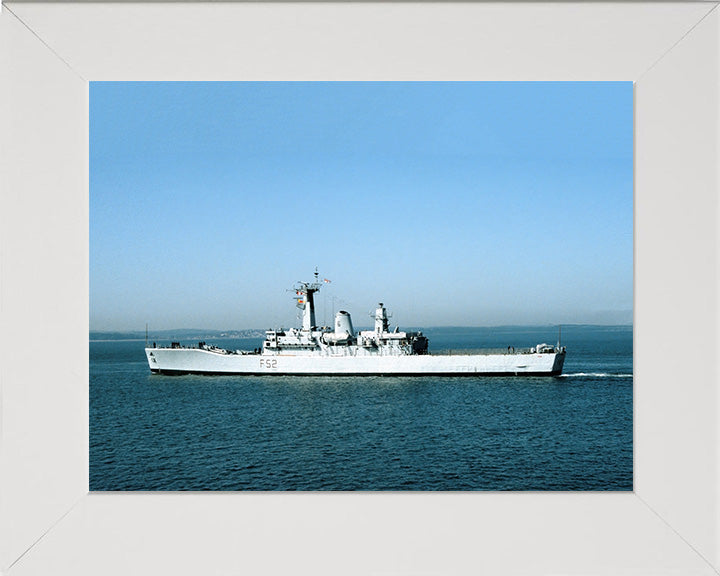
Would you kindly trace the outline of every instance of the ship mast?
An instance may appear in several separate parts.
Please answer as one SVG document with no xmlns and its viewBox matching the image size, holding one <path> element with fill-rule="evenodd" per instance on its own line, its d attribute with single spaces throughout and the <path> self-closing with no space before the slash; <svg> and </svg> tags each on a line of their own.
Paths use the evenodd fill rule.
<svg viewBox="0 0 720 576">
<path fill-rule="evenodd" d="M 387 311 L 382 302 L 379 303 L 374 315 L 375 321 L 375 329 L 376 333 L 381 334 L 389 331 L 389 324 L 388 320 Z"/>
<path fill-rule="evenodd" d="M 321 285 L 318 279 L 317 267 L 314 274 L 314 282 L 297 282 L 295 287 L 297 307 L 303 310 L 302 327 L 303 330 L 310 330 L 316 326 L 314 295 L 320 289 Z"/>
</svg>

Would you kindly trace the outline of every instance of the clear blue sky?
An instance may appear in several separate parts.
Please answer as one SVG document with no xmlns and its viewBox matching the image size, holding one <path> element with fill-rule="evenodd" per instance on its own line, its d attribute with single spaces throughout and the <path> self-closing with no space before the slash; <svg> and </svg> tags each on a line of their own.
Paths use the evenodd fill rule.
<svg viewBox="0 0 720 576">
<path fill-rule="evenodd" d="M 296 309 L 289 290 L 295 281 L 310 279 L 315 268 L 332 281 L 319 295 L 318 321 L 341 306 L 351 312 L 355 325 L 369 325 L 368 312 L 382 300 L 394 314 L 391 324 L 407 326 L 597 323 L 631 322 L 633 299 L 633 83 L 489 82 L 429 83 L 215 83 L 92 82 L 90 86 L 90 330 L 131 330 L 179 328 L 244 329 L 296 325 Z"/>
</svg>

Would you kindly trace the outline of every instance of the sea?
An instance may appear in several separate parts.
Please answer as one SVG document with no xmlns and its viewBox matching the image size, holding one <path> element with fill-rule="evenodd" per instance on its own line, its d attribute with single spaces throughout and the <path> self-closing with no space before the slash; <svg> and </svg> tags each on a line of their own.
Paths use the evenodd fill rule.
<svg viewBox="0 0 720 576">
<path fill-rule="evenodd" d="M 562 377 L 396 377 L 170 376 L 151 374 L 144 353 L 144 340 L 89 341 L 90 439 L 90 490 L 95 491 L 632 491 L 633 485 L 633 326 L 563 325 L 561 339 L 568 352 Z M 425 328 L 431 351 L 534 346 L 539 343 L 558 343 L 558 327 Z M 252 349 L 261 345 L 262 338 L 217 338 L 207 343 L 230 349 Z"/>
</svg>

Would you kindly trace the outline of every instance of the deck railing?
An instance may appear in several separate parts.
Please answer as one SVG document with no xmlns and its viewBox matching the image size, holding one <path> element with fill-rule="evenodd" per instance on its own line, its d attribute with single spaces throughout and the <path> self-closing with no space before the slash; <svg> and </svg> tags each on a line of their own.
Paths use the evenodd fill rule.
<svg viewBox="0 0 720 576">
<path fill-rule="evenodd" d="M 521 348 L 508 347 L 504 348 L 492 348 L 470 349 L 433 350 L 428 353 L 432 355 L 497 355 L 520 354 L 530 354 L 532 353 L 530 348 Z"/>
</svg>

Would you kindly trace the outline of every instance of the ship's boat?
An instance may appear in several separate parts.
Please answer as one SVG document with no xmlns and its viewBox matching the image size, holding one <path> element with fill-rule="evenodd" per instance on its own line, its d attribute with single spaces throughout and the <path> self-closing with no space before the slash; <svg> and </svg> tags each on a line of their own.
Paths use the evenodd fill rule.
<svg viewBox="0 0 720 576">
<path fill-rule="evenodd" d="M 184 346 L 175 341 L 168 347 L 145 347 L 150 371 L 163 374 L 318 375 L 531 375 L 561 375 L 566 352 L 565 347 L 543 344 L 523 349 L 482 350 L 456 353 L 430 352 L 428 339 L 419 331 L 390 330 L 387 309 L 380 302 L 374 313 L 374 329 L 355 332 L 350 314 L 343 309 L 336 313 L 333 327 L 316 327 L 314 296 L 322 287 L 316 271 L 314 282 L 299 282 L 295 288 L 296 305 L 302 310 L 302 327 L 285 330 L 268 330 L 261 348 L 254 350 L 228 350 L 201 342 L 194 346 Z"/>
</svg>

